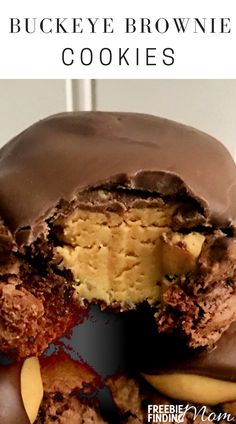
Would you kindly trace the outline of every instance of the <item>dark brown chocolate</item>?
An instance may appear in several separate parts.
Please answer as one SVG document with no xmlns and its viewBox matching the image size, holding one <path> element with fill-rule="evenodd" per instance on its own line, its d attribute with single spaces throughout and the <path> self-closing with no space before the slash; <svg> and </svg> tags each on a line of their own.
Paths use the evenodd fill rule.
<svg viewBox="0 0 236 424">
<path fill-rule="evenodd" d="M 158 329 L 161 333 L 176 334 L 179 336 L 187 338 L 190 346 L 195 347 L 211 346 L 217 342 L 223 333 L 236 318 L 236 238 L 223 235 L 220 231 L 216 231 L 215 233 L 207 236 L 198 259 L 195 271 L 185 276 L 184 280 L 180 277 L 175 279 L 174 284 L 169 281 L 169 285 L 163 294 L 162 299 L 162 307 L 156 315 L 156 320 Z"/>
<path fill-rule="evenodd" d="M 0 215 L 5 223 L 16 236 L 18 242 L 31 242 L 44 228 L 43 221 L 51 215 L 61 199 L 72 201 L 78 192 L 90 187 L 102 185 L 110 186 L 112 185 L 158 193 L 163 196 L 186 195 L 195 199 L 202 208 L 209 223 L 224 227 L 236 223 L 236 168 L 233 160 L 224 146 L 212 137 L 195 129 L 165 119 L 147 115 L 126 113 L 84 112 L 60 114 L 50 117 L 35 124 L 16 137 L 0 150 Z"/>
<path fill-rule="evenodd" d="M 201 375 L 223 380 L 236 382 L 236 322 L 234 322 L 226 332 L 221 337 L 216 345 L 211 348 L 203 348 L 193 349 L 187 348 L 185 342 L 181 343 L 180 339 L 165 335 L 154 336 L 153 339 L 145 340 L 146 351 L 141 359 L 141 367 L 146 374 L 187 373 Z"/>
<path fill-rule="evenodd" d="M 20 377 L 22 364 L 13 364 L 12 365 L 0 366 L 0 424 L 30 424 L 30 421 L 25 410 L 22 398 L 21 392 Z"/>
</svg>

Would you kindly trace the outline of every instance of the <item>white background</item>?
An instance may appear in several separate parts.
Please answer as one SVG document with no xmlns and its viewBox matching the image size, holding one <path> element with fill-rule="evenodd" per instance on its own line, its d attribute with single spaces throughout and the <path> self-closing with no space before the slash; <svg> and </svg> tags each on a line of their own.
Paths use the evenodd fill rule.
<svg viewBox="0 0 236 424">
<path fill-rule="evenodd" d="M 1 53 L 0 58 L 0 78 L 167 78 L 236 78 L 236 55 L 235 51 L 236 41 L 235 0 L 147 0 L 143 1 L 122 0 L 118 1 L 104 0 L 87 0 L 82 2 L 77 0 L 38 1 L 26 0 L 15 1 L 9 0 L 1 4 L 0 24 Z M 77 53 L 84 47 L 91 47 L 96 53 L 103 47 L 111 47 L 115 53 L 119 47 L 132 49 L 139 46 L 141 52 L 147 47 L 155 47 L 159 51 L 168 46 L 174 47 L 176 60 L 173 66 L 165 66 L 161 63 L 157 66 L 138 66 L 119 67 L 116 63 L 106 67 L 100 66 L 96 63 L 92 66 L 81 66 L 79 59 L 72 67 L 66 67 L 61 60 L 61 51 L 66 47 L 72 47 Z M 42 18 L 49 17 L 82 17 L 114 17 L 114 34 L 90 34 L 85 24 L 83 34 L 43 34 L 39 32 L 35 34 L 9 34 L 9 17 L 17 17 L 21 19 L 28 17 Z M 170 20 L 174 17 L 207 18 L 231 17 L 231 34 L 195 34 L 191 32 L 184 34 L 178 34 L 173 28 L 166 34 L 162 35 L 155 32 L 151 34 L 123 34 L 122 25 L 124 17 L 148 17 L 154 21 L 160 17 L 164 17 Z"/>
<path fill-rule="evenodd" d="M 35 121 L 48 115 L 67 110 L 119 110 L 150 113 L 163 116 L 194 126 L 211 134 L 222 141 L 235 157 L 236 155 L 236 80 L 92 80 L 0 80 L 0 120 L 1 124 L 0 139 L 0 145 L 4 143 L 19 132 Z"/>
<path fill-rule="evenodd" d="M 33 122 L 52 113 L 68 110 L 122 110 L 153 113 L 186 123 L 208 132 L 222 141 L 236 157 L 236 80 L 229 78 L 236 78 L 236 37 L 235 0 L 148 0 L 144 1 L 122 0 L 116 2 L 109 0 L 87 0 L 83 3 L 76 0 L 43 0 L 39 1 L 25 0 L 9 0 L 1 5 L 0 20 L 0 145 Z M 171 46 L 175 49 L 175 64 L 170 67 L 159 66 L 155 67 L 130 66 L 121 68 L 117 66 L 102 67 L 97 66 L 81 67 L 77 62 L 71 67 L 65 67 L 61 61 L 61 50 L 66 47 L 73 47 L 76 51 L 87 45 L 95 51 L 105 46 L 112 47 L 114 53 L 118 47 L 135 48 L 155 47 L 160 50 L 164 47 Z M 139 35 L 135 34 L 122 35 L 119 25 L 125 17 L 149 17 L 153 22 L 161 17 L 171 20 L 172 17 L 206 18 L 231 17 L 231 33 L 223 35 L 217 34 L 198 34 L 188 33 L 179 35 L 174 31 L 169 31 L 165 36 L 157 33 Z M 90 34 L 85 24 L 83 34 L 54 34 L 44 35 L 40 33 L 29 35 L 22 33 L 13 35 L 9 33 L 9 17 L 25 18 L 64 17 L 114 17 L 115 34 Z"/>
</svg>

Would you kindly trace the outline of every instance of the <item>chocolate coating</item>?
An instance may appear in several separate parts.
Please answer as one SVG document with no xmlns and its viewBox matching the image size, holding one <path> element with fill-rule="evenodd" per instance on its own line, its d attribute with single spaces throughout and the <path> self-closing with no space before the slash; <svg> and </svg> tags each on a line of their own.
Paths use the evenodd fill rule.
<svg viewBox="0 0 236 424">
<path fill-rule="evenodd" d="M 16 137 L 3 147 L 0 152 L 0 214 L 19 242 L 32 241 L 43 229 L 43 222 L 52 212 L 61 199 L 72 201 L 78 192 L 89 187 L 114 184 L 133 189 L 147 190 L 173 196 L 178 194 L 187 195 L 194 198 L 204 210 L 209 222 L 221 226 L 236 224 L 236 168 L 233 160 L 223 145 L 210 136 L 195 129 L 165 119 L 147 115 L 126 113 L 84 112 L 60 114 L 50 117 L 35 124 Z"/>
<path fill-rule="evenodd" d="M 24 407 L 21 392 L 20 377 L 22 364 L 10 364 L 12 365 L 0 366 L 0 424 L 30 424 L 30 422 Z"/>
</svg>

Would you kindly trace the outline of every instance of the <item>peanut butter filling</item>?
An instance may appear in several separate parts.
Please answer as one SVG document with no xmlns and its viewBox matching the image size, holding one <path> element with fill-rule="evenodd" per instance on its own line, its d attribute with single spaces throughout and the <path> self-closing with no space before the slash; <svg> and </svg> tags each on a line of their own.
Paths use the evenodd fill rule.
<svg viewBox="0 0 236 424">
<path fill-rule="evenodd" d="M 77 209 L 66 218 L 60 219 L 57 223 L 62 228 L 62 232 L 59 236 L 62 243 L 56 250 L 63 259 L 59 267 L 70 269 L 74 278 L 74 285 L 80 297 L 89 301 L 100 300 L 107 304 L 118 303 L 122 305 L 131 307 L 138 303 L 147 300 L 151 305 L 160 300 L 162 290 L 167 283 L 166 276 L 177 276 L 193 270 L 202 247 L 204 240 L 204 236 L 196 232 L 192 232 L 185 235 L 171 231 L 172 218 L 179 204 L 156 207 L 130 208 L 121 213 L 110 211 L 101 212 L 83 209 Z"/>
</svg>

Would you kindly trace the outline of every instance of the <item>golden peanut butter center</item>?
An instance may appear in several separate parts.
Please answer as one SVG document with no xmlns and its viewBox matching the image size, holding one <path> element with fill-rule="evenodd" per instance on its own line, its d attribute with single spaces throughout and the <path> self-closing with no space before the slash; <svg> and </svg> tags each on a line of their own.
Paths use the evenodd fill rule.
<svg viewBox="0 0 236 424">
<path fill-rule="evenodd" d="M 118 302 L 122 304 L 132 306 L 145 300 L 152 304 L 160 299 L 161 283 L 167 275 L 179 275 L 192 270 L 200 253 L 204 239 L 204 235 L 194 232 L 185 235 L 177 233 L 171 231 L 172 218 L 179 204 L 158 207 L 130 208 L 120 214 L 112 211 L 100 212 L 78 208 L 66 218 L 57 221 L 63 232 L 59 235 L 62 245 L 56 248 L 63 259 L 60 266 L 72 270 L 76 290 L 81 298 L 89 301 L 100 300 L 108 304 Z"/>
</svg>

